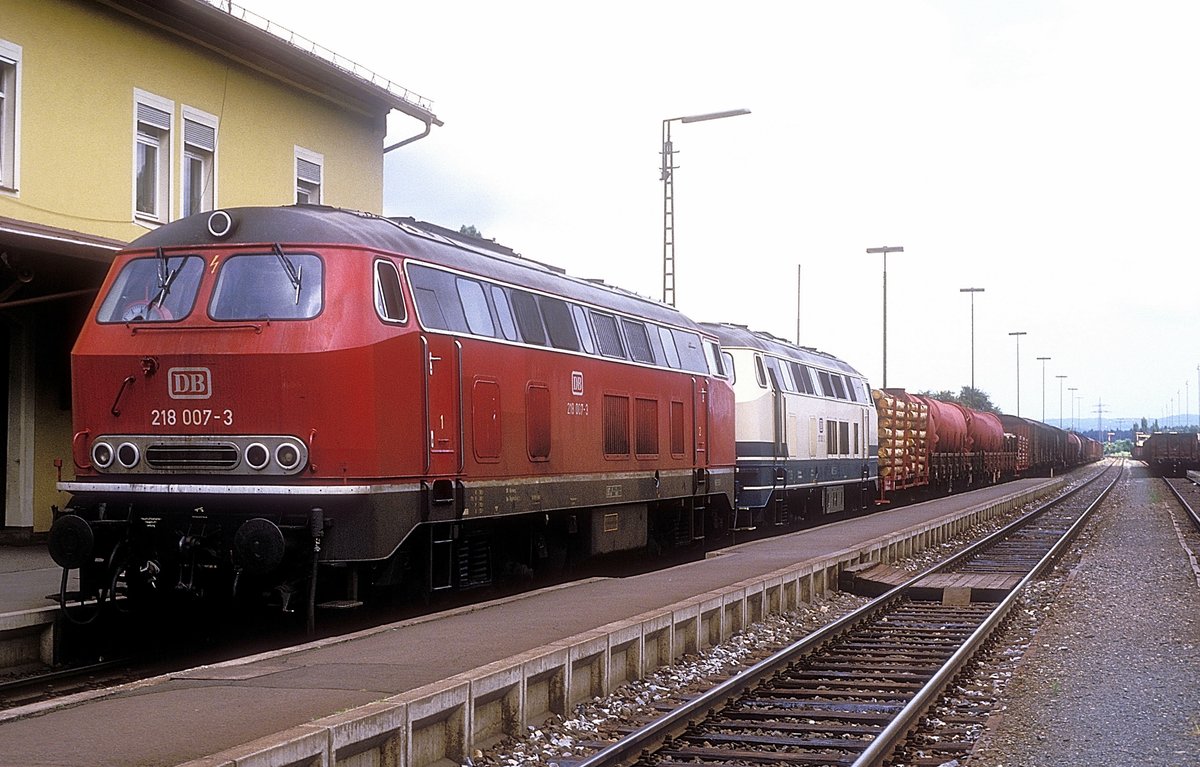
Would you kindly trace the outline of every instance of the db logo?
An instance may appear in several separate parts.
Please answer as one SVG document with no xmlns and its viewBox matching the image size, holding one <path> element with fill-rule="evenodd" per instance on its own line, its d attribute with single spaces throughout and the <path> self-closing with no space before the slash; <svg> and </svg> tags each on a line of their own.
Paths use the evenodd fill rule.
<svg viewBox="0 0 1200 767">
<path fill-rule="evenodd" d="M 571 384 L 572 394 L 576 396 L 582 396 L 584 393 L 583 372 L 579 371 L 572 371 L 571 376 Z"/>
<path fill-rule="evenodd" d="M 170 368 L 167 372 L 168 376 L 168 393 L 171 398 L 184 400 L 197 399 L 208 399 L 212 396 L 211 373 L 208 368 L 198 367 L 190 367 L 188 368 Z"/>
</svg>

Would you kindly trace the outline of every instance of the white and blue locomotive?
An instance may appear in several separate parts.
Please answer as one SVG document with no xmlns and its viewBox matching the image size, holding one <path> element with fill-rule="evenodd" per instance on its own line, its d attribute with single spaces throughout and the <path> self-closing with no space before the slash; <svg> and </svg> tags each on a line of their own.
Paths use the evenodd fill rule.
<svg viewBox="0 0 1200 767">
<path fill-rule="evenodd" d="M 878 464 L 877 414 L 864 375 L 834 356 L 734 324 L 702 324 L 705 329 L 718 336 L 735 394 L 737 507 L 734 524 L 741 530 L 800 526 L 833 515 L 869 507 L 877 496 Z"/>
</svg>

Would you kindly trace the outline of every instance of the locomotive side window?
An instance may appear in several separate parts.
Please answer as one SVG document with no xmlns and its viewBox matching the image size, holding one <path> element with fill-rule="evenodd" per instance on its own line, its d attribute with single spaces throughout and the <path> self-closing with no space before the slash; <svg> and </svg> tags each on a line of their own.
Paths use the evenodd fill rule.
<svg viewBox="0 0 1200 767">
<path fill-rule="evenodd" d="M 389 261 L 381 260 L 376 262 L 375 283 L 375 304 L 378 315 L 386 321 L 405 322 L 407 318 L 405 305 L 401 289 L 399 273 L 395 265 Z"/>
<path fill-rule="evenodd" d="M 818 370 L 817 372 L 818 376 L 824 396 L 832 398 L 835 397 L 831 376 L 828 372 Z"/>
<path fill-rule="evenodd" d="M 434 329 L 467 332 L 468 328 L 463 306 L 454 283 L 455 277 L 450 274 L 418 265 L 409 264 L 409 279 L 421 323 L 428 329 Z"/>
<path fill-rule="evenodd" d="M 676 343 L 676 347 L 679 353 L 682 369 L 694 372 L 707 374 L 709 371 L 707 362 L 702 347 L 700 337 L 697 333 L 679 330 L 672 330 Z"/>
<path fill-rule="evenodd" d="M 214 320 L 309 319 L 319 314 L 323 306 L 323 263 L 317 255 L 288 253 L 277 247 L 274 253 L 238 255 L 226 259 L 220 268 L 210 304 L 210 315 Z"/>
<path fill-rule="evenodd" d="M 503 335 L 507 340 L 514 341 L 518 339 L 515 322 L 507 294 L 504 289 L 498 286 L 491 286 L 491 293 Z"/>
<path fill-rule="evenodd" d="M 138 258 L 127 263 L 118 275 L 97 314 L 97 320 L 102 323 L 145 322 L 158 322 L 182 319 L 192 311 L 204 269 L 204 261 L 196 255 L 183 256 Z"/>
<path fill-rule="evenodd" d="M 803 364 L 792 362 L 792 371 L 798 387 L 799 391 L 809 395 L 815 394 L 812 380 L 809 374 L 809 370 L 807 366 Z"/>
<path fill-rule="evenodd" d="M 721 355 L 719 347 L 715 342 L 705 340 L 704 347 L 710 370 L 717 376 L 723 378 L 728 378 L 729 374 L 724 365 L 724 361 Z"/>
<path fill-rule="evenodd" d="M 622 318 L 621 323 L 624 330 L 631 357 L 636 361 L 653 364 L 654 360 L 650 347 L 646 329 L 643 323 Z"/>
<path fill-rule="evenodd" d="M 604 356 L 625 359 L 625 353 L 615 318 L 609 315 L 594 311 L 590 312 L 593 326 L 596 331 L 599 352 Z"/>
<path fill-rule="evenodd" d="M 778 369 L 779 378 L 784 389 L 789 392 L 797 392 L 798 390 L 792 376 L 791 366 L 785 361 L 771 358 L 770 362 L 774 364 L 771 366 Z"/>
<path fill-rule="evenodd" d="M 837 374 L 833 374 L 830 376 L 833 386 L 834 392 L 834 396 L 838 399 L 844 400 L 848 399 L 845 388 L 843 376 Z"/>
<path fill-rule="evenodd" d="M 569 306 L 562 300 L 545 296 L 539 296 L 538 302 L 549 337 L 551 345 L 556 348 L 579 352 L 581 346 Z"/>
<path fill-rule="evenodd" d="M 521 337 L 527 343 L 545 346 L 547 341 L 545 331 L 535 297 L 531 294 L 518 290 L 511 290 L 512 305 Z"/>
<path fill-rule="evenodd" d="M 850 401 L 859 402 L 856 391 L 856 387 L 854 379 L 845 376 L 846 388 Z"/>
<path fill-rule="evenodd" d="M 585 351 L 589 354 L 595 354 L 595 344 L 589 327 L 587 321 L 586 314 L 583 308 L 571 303 L 570 308 L 579 338 Z"/>
<path fill-rule="evenodd" d="M 736 370 L 734 364 L 734 359 L 731 353 L 723 351 L 721 353 L 721 358 L 724 364 L 724 369 L 731 384 L 736 383 Z"/>
<path fill-rule="evenodd" d="M 461 278 L 456 279 L 457 292 L 462 305 L 469 330 L 474 334 L 491 337 L 495 337 L 495 328 L 485 293 L 482 286 L 478 281 Z"/>
<path fill-rule="evenodd" d="M 672 368 L 679 369 L 681 365 L 678 351 L 675 345 L 674 335 L 669 329 L 662 327 L 657 327 L 657 331 L 664 351 L 667 364 Z"/>
<path fill-rule="evenodd" d="M 761 355 L 755 354 L 754 358 L 755 364 L 756 378 L 758 385 L 762 388 L 767 388 L 767 379 L 762 357 Z"/>
</svg>

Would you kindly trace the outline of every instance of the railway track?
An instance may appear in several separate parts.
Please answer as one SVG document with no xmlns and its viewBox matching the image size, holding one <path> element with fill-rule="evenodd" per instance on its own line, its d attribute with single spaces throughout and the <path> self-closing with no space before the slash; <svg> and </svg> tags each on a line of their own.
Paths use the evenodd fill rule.
<svg viewBox="0 0 1200 767">
<path fill-rule="evenodd" d="M 1164 481 L 1171 492 L 1181 505 L 1196 531 L 1200 531 L 1200 514 L 1197 510 L 1200 506 L 1200 487 L 1196 486 L 1200 478 L 1200 473 L 1188 472 L 1188 478 L 1184 479 L 1176 478 L 1164 478 Z"/>
<path fill-rule="evenodd" d="M 1017 602 L 1021 589 L 1054 562 L 1123 473 L 1123 466 L 1114 466 L 941 564 L 915 576 L 859 610 L 793 644 L 590 757 L 576 763 L 576 767 L 642 764 L 663 767 L 781 764 L 794 765 L 880 765 L 906 751 L 903 761 L 913 764 L 941 764 L 970 752 L 970 730 L 978 724 L 967 706 L 946 705 L 954 721 L 943 718 L 929 723 L 937 732 L 921 734 L 923 720 Z M 1011 574 L 1015 585 L 998 604 L 960 600 L 961 591 L 944 590 L 942 602 L 914 598 L 913 594 L 929 592 L 928 584 L 949 574 Z"/>
</svg>

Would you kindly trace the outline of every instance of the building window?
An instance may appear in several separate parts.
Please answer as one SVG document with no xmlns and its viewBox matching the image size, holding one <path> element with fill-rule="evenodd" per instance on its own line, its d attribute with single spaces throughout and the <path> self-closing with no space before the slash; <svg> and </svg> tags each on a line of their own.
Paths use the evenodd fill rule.
<svg viewBox="0 0 1200 767">
<path fill-rule="evenodd" d="M 321 204 L 323 197 L 323 155 L 295 146 L 296 190 L 295 200 L 297 204 Z"/>
<path fill-rule="evenodd" d="M 0 189 L 13 190 L 17 189 L 17 149 L 19 145 L 18 136 L 18 103 L 21 48 L 6 41 L 0 40 Z"/>
<path fill-rule="evenodd" d="M 134 168 L 135 216 L 163 223 L 169 219 L 168 203 L 168 191 L 170 187 L 170 154 L 173 103 L 144 92 L 136 91 L 135 96 L 135 113 L 136 131 L 134 147 Z"/>
<path fill-rule="evenodd" d="M 184 106 L 183 111 L 183 146 L 181 208 L 182 217 L 213 210 L 215 206 L 217 127 L 217 118 Z"/>
</svg>

